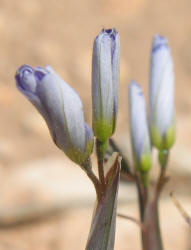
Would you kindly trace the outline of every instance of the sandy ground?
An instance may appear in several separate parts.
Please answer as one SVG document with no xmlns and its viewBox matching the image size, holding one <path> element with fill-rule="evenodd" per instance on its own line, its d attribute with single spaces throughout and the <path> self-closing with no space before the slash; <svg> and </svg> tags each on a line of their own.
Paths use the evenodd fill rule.
<svg viewBox="0 0 191 250">
<path fill-rule="evenodd" d="M 33 206 L 52 207 L 61 207 L 62 213 L 31 223 L 27 223 L 18 226 L 0 227 L 0 250 L 60 250 L 69 250 L 84 249 L 91 220 L 92 209 L 94 204 L 94 191 L 89 181 L 81 170 L 67 159 L 64 154 L 57 149 L 52 142 L 45 124 L 41 117 L 32 106 L 15 88 L 14 75 L 17 68 L 22 64 L 39 65 L 44 66 L 48 64 L 53 66 L 60 75 L 78 91 L 83 101 L 86 118 L 91 125 L 91 60 L 93 40 L 102 28 L 116 27 L 120 34 L 121 40 L 121 76 L 119 113 L 117 130 L 115 136 L 118 142 L 126 148 L 129 140 L 128 129 L 128 84 L 131 79 L 137 79 L 143 86 L 147 96 L 148 90 L 149 62 L 152 37 L 158 32 L 168 37 L 171 46 L 175 64 L 176 82 L 177 138 L 176 144 L 172 151 L 169 172 L 171 179 L 161 203 L 162 227 L 166 249 L 191 249 L 189 234 L 190 230 L 183 220 L 170 200 L 168 194 L 173 189 L 183 205 L 189 212 L 191 208 L 190 196 L 191 192 L 191 160 L 190 156 L 191 138 L 191 100 L 190 95 L 191 85 L 191 53 L 190 49 L 191 31 L 191 19 L 190 14 L 191 4 L 189 0 L 178 1 L 174 0 L 162 1 L 146 0 L 72 0 L 68 1 L 54 0 L 0 0 L 0 112 L 1 116 L 0 125 L 0 212 L 0 222 L 10 223 L 6 219 L 15 220 L 14 214 L 18 211 Z M 139 231 L 136 225 L 118 218 L 115 250 L 140 249 Z M 127 187 L 122 185 L 119 202 L 119 207 L 124 213 L 137 216 L 136 193 L 132 185 L 128 183 Z"/>
</svg>

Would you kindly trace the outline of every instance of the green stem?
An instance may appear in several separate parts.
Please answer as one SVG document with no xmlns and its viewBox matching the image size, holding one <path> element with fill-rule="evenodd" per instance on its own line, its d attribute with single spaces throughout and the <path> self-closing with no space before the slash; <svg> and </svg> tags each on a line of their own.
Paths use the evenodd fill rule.
<svg viewBox="0 0 191 250">
<path fill-rule="evenodd" d="M 139 204 L 141 219 L 143 219 L 143 216 L 145 208 L 147 203 L 148 197 L 148 176 L 145 176 L 145 174 L 140 172 L 137 172 L 135 175 L 136 179 L 136 183 L 138 194 Z M 149 174 L 147 173 L 146 173 L 147 175 Z"/>
<path fill-rule="evenodd" d="M 167 179 L 165 175 L 166 175 L 167 164 L 168 162 L 169 155 L 169 151 L 165 150 L 161 150 L 160 152 L 159 150 L 159 162 L 161 167 L 160 169 L 160 173 L 156 187 L 156 192 L 155 190 L 156 196 L 156 198 L 159 199 L 160 194 L 164 186 L 164 183 L 165 185 Z"/>
<path fill-rule="evenodd" d="M 147 189 L 149 186 L 149 172 L 140 172 L 141 180 L 143 186 L 145 190 L 145 195 L 147 193 Z"/>
<path fill-rule="evenodd" d="M 169 151 L 167 150 L 159 150 L 159 154 L 158 157 L 161 168 L 166 168 L 168 161 L 169 155 Z"/>
</svg>

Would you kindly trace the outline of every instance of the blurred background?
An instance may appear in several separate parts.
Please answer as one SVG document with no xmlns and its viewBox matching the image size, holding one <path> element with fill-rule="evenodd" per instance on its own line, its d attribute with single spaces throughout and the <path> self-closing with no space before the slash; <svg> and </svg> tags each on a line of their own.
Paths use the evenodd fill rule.
<svg viewBox="0 0 191 250">
<path fill-rule="evenodd" d="M 108 28 L 115 27 L 119 31 L 121 39 L 121 74 L 119 115 L 115 138 L 124 150 L 128 149 L 129 142 L 128 125 L 128 84 L 131 79 L 135 79 L 143 85 L 146 95 L 148 96 L 149 65 L 151 44 L 153 36 L 157 33 L 165 35 L 168 39 L 171 46 L 175 65 L 176 84 L 177 140 L 172 152 L 168 172 L 171 178 L 163 193 L 161 203 L 161 223 L 165 249 L 191 249 L 190 229 L 182 218 L 169 197 L 169 192 L 174 191 L 175 195 L 187 211 L 191 212 L 191 81 L 191 52 L 190 48 L 191 34 L 191 0 L 173 0 L 164 1 L 144 0 L 67 0 L 0 0 L 0 153 L 0 250 L 69 250 L 84 249 L 90 225 L 95 196 L 92 185 L 81 169 L 66 158 L 66 156 L 56 148 L 51 139 L 45 123 L 31 104 L 16 90 L 14 76 L 16 70 L 21 64 L 39 65 L 43 66 L 50 65 L 70 84 L 78 91 L 83 101 L 86 118 L 91 125 L 91 61 L 93 40 L 103 27 Z M 116 250 L 141 249 L 140 242 L 139 228 L 130 221 L 117 218 Z M 138 217 L 136 191 L 133 184 L 126 184 L 122 183 L 120 187 L 118 212 Z M 157 163 L 154 168 L 159 169 Z"/>
</svg>

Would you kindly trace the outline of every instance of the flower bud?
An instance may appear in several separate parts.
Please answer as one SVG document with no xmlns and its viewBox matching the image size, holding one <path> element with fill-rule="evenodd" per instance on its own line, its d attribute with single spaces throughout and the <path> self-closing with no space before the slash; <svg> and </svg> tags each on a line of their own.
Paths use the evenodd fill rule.
<svg viewBox="0 0 191 250">
<path fill-rule="evenodd" d="M 118 107 L 118 98 L 119 78 L 120 56 L 120 44 L 118 32 L 114 29 L 109 29 L 107 30 L 103 29 L 101 33 L 97 36 L 94 42 L 92 64 L 92 92 L 93 114 L 93 128 L 95 136 L 101 141 L 106 141 L 113 134 L 115 130 L 116 122 Z"/>
<path fill-rule="evenodd" d="M 159 35 L 156 35 L 153 42 L 152 52 L 151 56 L 150 81 L 150 114 L 151 130 L 152 142 L 157 148 L 162 150 L 169 149 L 173 144 L 175 140 L 175 119 L 174 96 L 174 78 L 173 63 L 170 50 L 167 39 Z"/>
<path fill-rule="evenodd" d="M 73 161 L 80 165 L 85 161 L 92 152 L 93 142 L 93 134 L 91 128 L 85 123 L 83 109 L 81 100 L 78 94 L 66 83 L 59 77 L 51 67 L 47 66 L 45 69 L 40 67 L 33 68 L 27 65 L 22 65 L 17 71 L 15 75 L 17 86 L 21 93 L 25 95 L 33 105 L 34 105 L 44 118 L 48 126 L 51 135 L 56 145 Z"/>
<path fill-rule="evenodd" d="M 136 165 L 137 169 L 146 172 L 150 169 L 152 164 L 151 151 L 151 146 L 149 132 L 148 123 L 147 119 L 146 108 L 144 96 L 141 86 L 136 82 L 132 81 L 129 88 L 129 101 L 130 117 L 131 139 L 134 158 Z"/>
</svg>

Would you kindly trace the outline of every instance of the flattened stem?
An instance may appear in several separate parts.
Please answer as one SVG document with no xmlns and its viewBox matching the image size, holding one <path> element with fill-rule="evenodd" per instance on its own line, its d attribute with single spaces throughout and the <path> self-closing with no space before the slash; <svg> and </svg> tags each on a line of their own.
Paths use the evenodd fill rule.
<svg viewBox="0 0 191 250">
<path fill-rule="evenodd" d="M 85 250 L 113 250 L 114 248 L 115 235 L 116 219 L 117 204 L 118 188 L 120 176 L 120 163 L 121 159 L 118 155 L 106 177 L 106 188 L 103 196 L 101 200 L 96 203 L 96 207 L 93 215 L 91 227 L 89 235 L 87 244 Z"/>
</svg>

